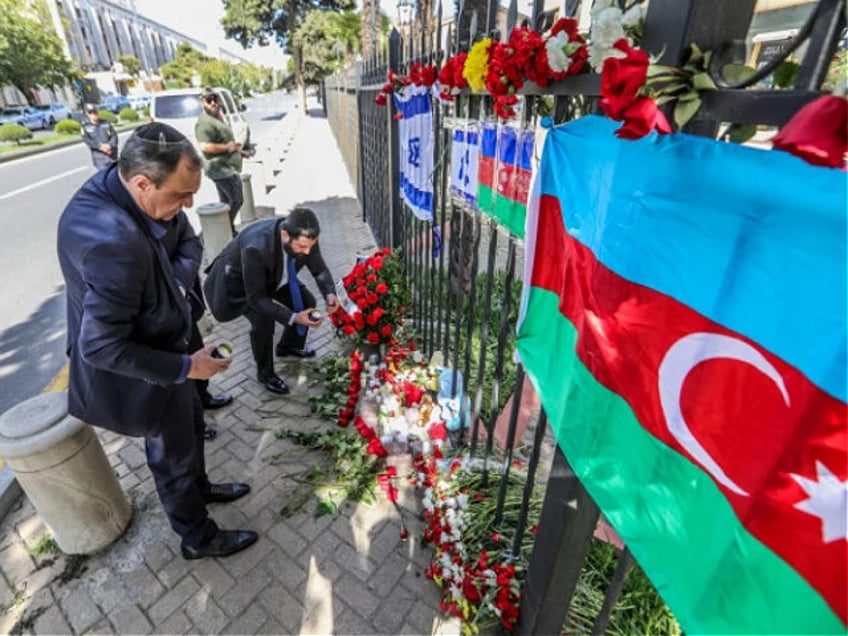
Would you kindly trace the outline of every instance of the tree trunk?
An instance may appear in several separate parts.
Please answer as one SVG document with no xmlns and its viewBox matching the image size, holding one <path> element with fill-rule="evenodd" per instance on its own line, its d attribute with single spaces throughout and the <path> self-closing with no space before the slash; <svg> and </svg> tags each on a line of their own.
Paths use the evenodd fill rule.
<svg viewBox="0 0 848 636">
<path fill-rule="evenodd" d="M 302 50 L 298 47 L 292 47 L 292 55 L 294 68 L 295 82 L 298 98 L 303 112 L 307 113 L 307 103 L 305 85 L 302 70 Z"/>
<path fill-rule="evenodd" d="M 367 61 L 371 60 L 375 53 L 377 46 L 377 36 L 376 32 L 379 26 L 379 15 L 372 15 L 377 8 L 376 4 L 377 0 L 363 0 L 361 16 L 361 52 L 363 60 Z"/>
</svg>

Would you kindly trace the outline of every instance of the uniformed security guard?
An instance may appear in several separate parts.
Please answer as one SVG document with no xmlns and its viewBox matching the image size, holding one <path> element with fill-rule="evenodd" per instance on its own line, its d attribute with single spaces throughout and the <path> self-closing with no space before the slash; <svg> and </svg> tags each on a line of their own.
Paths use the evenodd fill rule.
<svg viewBox="0 0 848 636">
<path fill-rule="evenodd" d="M 116 162 L 118 158 L 118 135 L 109 121 L 101 121 L 97 106 L 93 104 L 86 104 L 85 109 L 88 121 L 82 124 L 82 138 L 84 142 L 91 150 L 93 164 L 98 169 L 102 169 Z"/>
</svg>

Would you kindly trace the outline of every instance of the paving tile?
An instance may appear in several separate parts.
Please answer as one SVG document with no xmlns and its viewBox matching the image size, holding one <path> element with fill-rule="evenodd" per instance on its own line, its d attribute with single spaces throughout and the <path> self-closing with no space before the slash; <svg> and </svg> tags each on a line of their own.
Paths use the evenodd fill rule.
<svg viewBox="0 0 848 636">
<path fill-rule="evenodd" d="M 191 621 L 181 609 L 176 611 L 164 620 L 156 623 L 154 633 L 172 635 L 197 633 Z"/>
<path fill-rule="evenodd" d="M 207 592 L 214 598 L 220 598 L 230 591 L 237 582 L 229 573 L 226 568 L 226 561 L 222 559 L 202 559 L 195 562 L 192 572 L 192 576 L 197 580 L 203 591 Z"/>
<path fill-rule="evenodd" d="M 285 553 L 294 558 L 303 553 L 311 545 L 296 530 L 283 522 L 277 524 L 267 532 L 268 538 L 276 543 Z"/>
<path fill-rule="evenodd" d="M 270 576 L 262 565 L 240 577 L 239 583 L 225 595 L 216 597 L 216 601 L 228 616 L 235 617 L 241 615 L 245 608 L 254 605 L 261 592 L 275 584 L 275 578 Z"/>
<path fill-rule="evenodd" d="M 90 627 L 83 632 L 84 636 L 107 636 L 115 633 L 115 629 L 113 628 L 108 620 L 104 618 L 94 625 Z"/>
<path fill-rule="evenodd" d="M 269 586 L 259 594 L 258 600 L 271 619 L 281 624 L 284 628 L 280 633 L 299 633 L 304 610 L 300 602 L 296 598 L 283 588 L 279 586 Z"/>
<path fill-rule="evenodd" d="M 38 617 L 35 622 L 33 628 L 33 632 L 37 634 L 70 634 L 72 628 L 64 616 L 58 604 L 54 603 L 47 607 L 45 612 Z"/>
<path fill-rule="evenodd" d="M 215 602 L 212 595 L 205 589 L 201 589 L 187 602 L 184 608 L 184 612 L 192 621 L 194 629 L 199 633 L 208 634 L 216 634 L 222 632 L 229 621 L 229 619 L 224 612 Z"/>
<path fill-rule="evenodd" d="M 164 565 L 160 570 L 156 571 L 156 576 L 166 588 L 174 588 L 178 583 L 182 581 L 191 570 L 190 562 L 184 559 L 180 556 L 175 556 Z"/>
<path fill-rule="evenodd" d="M 143 611 L 136 604 L 130 604 L 117 609 L 109 614 L 110 621 L 118 634 L 148 634 L 154 631 L 151 623 Z"/>
<path fill-rule="evenodd" d="M 177 610 L 183 607 L 186 602 L 197 593 L 200 587 L 196 580 L 190 576 L 186 576 L 175 586 L 170 590 L 158 601 L 151 606 L 148 611 L 148 615 L 155 626 L 158 625 Z"/>
<path fill-rule="evenodd" d="M 367 619 L 371 616 L 380 604 L 380 598 L 366 587 L 365 583 L 348 573 L 346 573 L 334 582 L 334 593 L 359 614 L 362 618 Z"/>
<path fill-rule="evenodd" d="M 361 617 L 359 613 L 350 608 L 339 603 L 333 620 L 334 624 L 333 634 L 348 636 L 376 636 L 385 634 L 389 634 L 392 632 L 383 632 L 370 622 Z"/>
<path fill-rule="evenodd" d="M 229 634 L 270 634 L 275 632 L 270 631 L 264 627 L 268 620 L 268 614 L 258 605 L 250 604 L 243 613 L 232 620 L 225 628 L 224 633 Z"/>
<path fill-rule="evenodd" d="M 128 572 L 122 574 L 121 578 L 125 588 L 128 592 L 131 599 L 143 608 L 147 608 L 151 606 L 163 596 L 167 592 L 167 588 L 162 584 L 152 571 L 143 565 L 139 566 Z"/>
<path fill-rule="evenodd" d="M 74 632 L 79 633 L 84 632 L 90 628 L 96 623 L 104 618 L 99 607 L 92 600 L 84 586 L 79 586 L 66 596 L 59 601 L 63 612 L 69 621 Z"/>
</svg>

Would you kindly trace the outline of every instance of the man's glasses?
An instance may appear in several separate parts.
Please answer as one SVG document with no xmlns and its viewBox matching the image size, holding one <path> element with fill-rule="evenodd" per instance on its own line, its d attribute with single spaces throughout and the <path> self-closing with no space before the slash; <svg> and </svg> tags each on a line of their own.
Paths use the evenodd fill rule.
<svg viewBox="0 0 848 636">
<path fill-rule="evenodd" d="M 218 98 L 213 96 L 208 96 L 210 97 L 205 97 L 204 100 L 207 104 L 217 104 L 218 102 Z"/>
</svg>

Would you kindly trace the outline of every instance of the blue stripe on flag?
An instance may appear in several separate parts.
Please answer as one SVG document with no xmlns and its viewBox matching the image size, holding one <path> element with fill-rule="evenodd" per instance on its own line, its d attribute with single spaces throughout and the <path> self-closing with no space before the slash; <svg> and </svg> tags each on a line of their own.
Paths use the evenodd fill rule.
<svg viewBox="0 0 848 636">
<path fill-rule="evenodd" d="M 840 170 L 815 167 L 781 151 L 765 151 L 683 134 L 651 136 L 635 141 L 617 139 L 613 133 L 620 124 L 599 116 L 588 116 L 548 132 L 541 165 L 542 192 L 559 198 L 567 231 L 588 247 L 603 264 L 627 279 L 665 293 L 728 328 L 749 337 L 804 373 L 812 382 L 839 399 L 846 401 L 846 223 L 845 196 L 848 175 Z"/>
<path fill-rule="evenodd" d="M 422 93 L 413 95 L 402 99 L 395 95 L 395 104 L 396 108 L 403 116 L 406 119 L 429 112 L 431 107 L 431 99 L 429 93 Z"/>
<path fill-rule="evenodd" d="M 487 123 L 482 125 L 480 147 L 480 151 L 483 156 L 492 157 L 492 158 L 496 157 L 497 147 L 497 125 L 495 124 Z"/>
<path fill-rule="evenodd" d="M 528 130 L 522 130 L 519 134 L 518 142 L 519 146 L 518 167 L 527 170 L 532 170 L 532 161 L 535 138 L 535 132 Z"/>
<path fill-rule="evenodd" d="M 413 212 L 421 218 L 425 218 L 429 219 L 432 212 L 433 193 L 418 189 L 402 173 L 400 176 L 401 189 L 408 204 L 413 208 Z"/>
<path fill-rule="evenodd" d="M 517 130 L 509 126 L 502 126 L 499 131 L 498 150 L 498 160 L 500 164 L 514 166 L 516 162 Z"/>
</svg>

